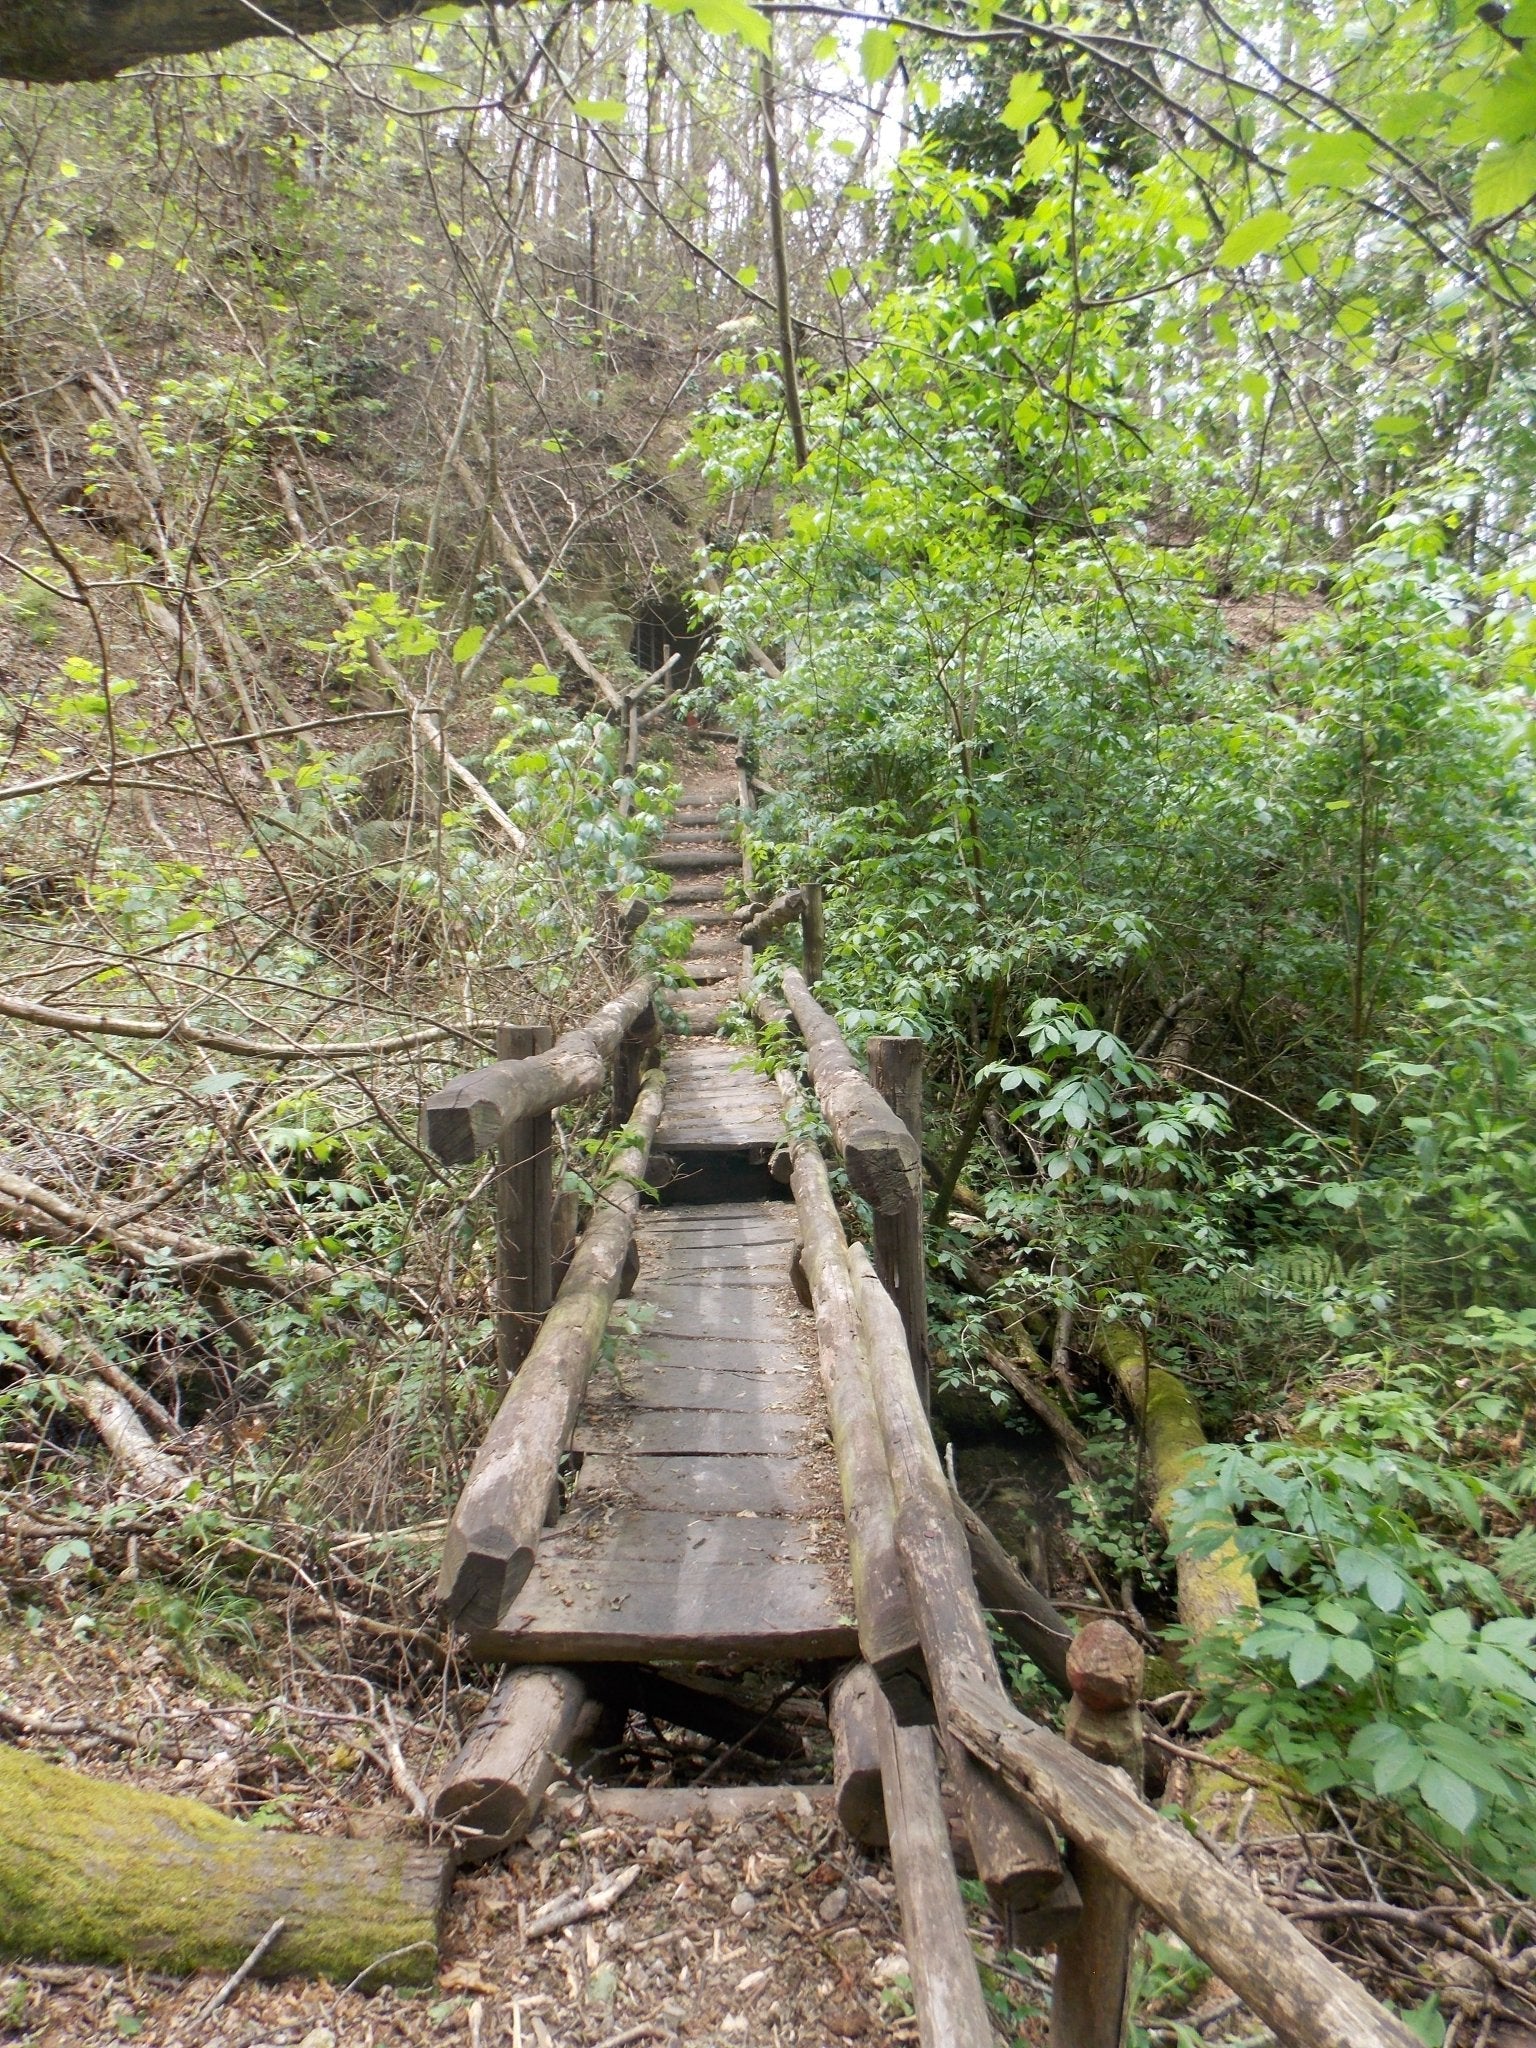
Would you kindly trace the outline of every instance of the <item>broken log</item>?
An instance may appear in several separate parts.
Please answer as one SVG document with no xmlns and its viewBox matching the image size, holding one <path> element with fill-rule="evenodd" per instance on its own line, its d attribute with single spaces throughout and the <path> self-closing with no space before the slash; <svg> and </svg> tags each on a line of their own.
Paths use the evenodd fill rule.
<svg viewBox="0 0 1536 2048">
<path fill-rule="evenodd" d="M 500 1062 L 454 1080 L 428 1098 L 421 1112 L 422 1143 L 441 1161 L 466 1164 L 497 1144 L 507 1126 L 595 1093 L 603 1084 L 607 1069 L 624 1036 L 649 1005 L 654 993 L 654 977 L 646 976 L 631 984 L 580 1026 L 561 1035 L 550 1050 L 530 1058 Z"/>
<path fill-rule="evenodd" d="M 853 1246 L 847 1259 L 864 1340 L 864 1353 L 895 1500 L 895 1541 L 921 1642 L 946 1752 L 980 1875 L 1003 1910 L 1028 1909 L 1058 1889 L 1063 1872 L 1053 1835 L 1031 1807 L 1007 1800 L 950 1735 L 946 1699 L 959 1677 L 1003 1694 L 994 1654 L 973 1583 L 968 1548 L 916 1389 L 899 1312 L 880 1284 L 863 1246 Z"/>
<path fill-rule="evenodd" d="M 813 998 L 802 974 L 789 967 L 783 975 L 784 995 L 806 1044 L 812 1083 L 853 1189 L 877 1211 L 893 1214 L 922 1196 L 920 1148 L 897 1113 L 887 1104 L 860 1069 L 831 1016 Z"/>
<path fill-rule="evenodd" d="M 800 1230 L 799 1254 L 815 1307 L 817 1343 L 843 1500 L 861 1654 L 893 1700 L 899 1721 L 931 1722 L 931 1703 L 919 1643 L 895 1542 L 895 1511 L 878 1419 L 864 1367 L 858 1315 L 847 1267 L 847 1248 L 817 1141 L 794 1127 L 803 1121 L 792 1113 L 801 1091 L 793 1076 L 781 1068 L 776 1077 L 790 1131 L 791 1178 Z"/>
<path fill-rule="evenodd" d="M 531 1826 L 558 1765 L 591 1731 L 601 1710 L 598 1702 L 589 1699 L 580 1676 L 567 1669 L 529 1666 L 504 1674 L 460 1752 L 445 1769 L 432 1794 L 431 1819 L 450 1833 L 458 1863 L 480 1864 L 521 1839 Z"/>
<path fill-rule="evenodd" d="M 598 1355 L 630 1252 L 644 1172 L 664 1100 L 665 1071 L 654 1068 L 646 1077 L 629 1127 L 634 1140 L 615 1156 L 600 1187 L 591 1221 L 572 1257 L 565 1280 L 478 1453 L 446 1534 L 437 1597 L 449 1617 L 467 1630 L 492 1628 L 528 1575 L 591 1369 Z"/>
<path fill-rule="evenodd" d="M 0 1954 L 71 1963 L 125 1964 L 177 1973 L 235 1969 L 279 1918 L 285 1929 L 257 1965 L 260 1976 L 316 1975 L 344 1984 L 364 1975 L 370 1983 L 431 1983 L 452 1861 L 443 1851 L 417 1844 L 359 1841 L 251 1827 L 193 1799 L 163 1795 L 51 1765 L 31 1754 L 0 1744 Z"/>
<path fill-rule="evenodd" d="M 883 1699 L 876 1695 L 874 1702 L 893 1870 L 921 2040 L 930 2048 L 992 2048 L 994 2037 L 970 1942 L 965 1906 L 959 1890 L 941 1796 L 936 1744 L 928 1728 L 898 1728 Z"/>
<path fill-rule="evenodd" d="M 86 1416 L 125 1475 L 132 1490 L 160 1499 L 183 1490 L 192 1476 L 155 1444 L 137 1413 L 121 1393 L 99 1377 L 62 1380 L 64 1396 Z"/>
</svg>

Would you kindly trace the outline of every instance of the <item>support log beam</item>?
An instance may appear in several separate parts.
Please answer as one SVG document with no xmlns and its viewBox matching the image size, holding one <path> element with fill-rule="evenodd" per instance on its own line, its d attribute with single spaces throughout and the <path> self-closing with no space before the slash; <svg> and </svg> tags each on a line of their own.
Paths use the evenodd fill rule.
<svg viewBox="0 0 1536 2048">
<path fill-rule="evenodd" d="M 449 1831 L 459 1863 L 478 1865 L 521 1839 L 532 1825 L 544 1794 L 556 1774 L 557 1762 L 590 1734 L 600 1711 L 576 1673 L 556 1667 L 526 1667 L 509 1672 L 499 1681 L 489 1703 L 462 1748 L 443 1773 L 433 1793 L 431 1811 L 434 1824 Z"/>
<path fill-rule="evenodd" d="M 849 1250 L 848 1264 L 864 1339 L 864 1352 L 895 1499 L 895 1540 L 923 1649 L 951 1773 L 980 1875 L 1002 1910 L 1023 1910 L 1038 1904 L 1058 1889 L 1064 1872 L 1051 1832 L 1030 1805 L 1012 1802 L 951 1737 L 947 1700 L 959 1678 L 1005 1699 L 988 1631 L 973 1585 L 968 1550 L 914 1380 L 900 1318 L 862 1246 Z"/>
<path fill-rule="evenodd" d="M 847 1266 L 847 1250 L 824 1163 L 815 1140 L 796 1130 L 799 1087 L 793 1076 L 780 1069 L 777 1079 L 791 1135 L 792 1183 L 800 1228 L 800 1258 L 816 1310 L 817 1344 L 842 1492 L 861 1653 L 887 1692 L 902 1723 L 931 1721 L 931 1703 L 917 1633 L 896 1547 L 894 1505 L 878 1417 L 864 1369 L 858 1314 Z"/>
</svg>

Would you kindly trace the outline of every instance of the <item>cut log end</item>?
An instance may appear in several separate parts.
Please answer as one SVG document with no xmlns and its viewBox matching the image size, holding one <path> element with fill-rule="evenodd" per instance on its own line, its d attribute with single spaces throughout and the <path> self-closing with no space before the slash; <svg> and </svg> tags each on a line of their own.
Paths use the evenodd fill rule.
<svg viewBox="0 0 1536 2048">
<path fill-rule="evenodd" d="M 501 1548 L 506 1539 L 495 1529 L 472 1537 L 450 1527 L 435 1597 L 446 1618 L 468 1634 L 491 1629 L 521 1590 L 532 1570 L 536 1552 L 530 1543 Z"/>
</svg>

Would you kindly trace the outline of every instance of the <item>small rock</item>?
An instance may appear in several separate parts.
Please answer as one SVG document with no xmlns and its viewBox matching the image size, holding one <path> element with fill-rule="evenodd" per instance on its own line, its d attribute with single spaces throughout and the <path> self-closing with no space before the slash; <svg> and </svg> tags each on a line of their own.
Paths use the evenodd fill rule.
<svg viewBox="0 0 1536 2048">
<path fill-rule="evenodd" d="M 746 1921 L 757 1911 L 758 1901 L 751 1891 L 743 1889 L 737 1893 L 731 1901 L 730 1910 L 733 1916 L 740 1921 Z"/>
<path fill-rule="evenodd" d="M 819 1909 L 819 1917 L 824 1925 L 830 1925 L 842 1918 L 848 1909 L 849 1899 L 848 1890 L 840 1884 L 827 1894 Z"/>
<path fill-rule="evenodd" d="M 770 1972 L 766 1969 L 758 1969 L 747 1974 L 737 1983 L 736 1990 L 738 1994 L 748 1994 L 756 1992 L 769 1980 Z"/>
<path fill-rule="evenodd" d="M 868 1874 L 859 1877 L 856 1881 L 857 1889 L 865 1901 L 876 1906 L 885 1904 L 891 1898 L 891 1887 L 884 1883 L 877 1877 Z"/>
<path fill-rule="evenodd" d="M 336 2048 L 336 2036 L 329 2027 L 317 2026 L 304 2035 L 298 2048 Z"/>
<path fill-rule="evenodd" d="M 870 1970 L 871 1981 L 877 1986 L 885 1987 L 909 1975 L 908 1959 L 903 1951 L 896 1950 L 876 1959 Z"/>
<path fill-rule="evenodd" d="M 725 2016 L 720 2023 L 720 2033 L 733 2036 L 746 2034 L 748 2023 L 746 2016 L 732 2013 Z"/>
</svg>

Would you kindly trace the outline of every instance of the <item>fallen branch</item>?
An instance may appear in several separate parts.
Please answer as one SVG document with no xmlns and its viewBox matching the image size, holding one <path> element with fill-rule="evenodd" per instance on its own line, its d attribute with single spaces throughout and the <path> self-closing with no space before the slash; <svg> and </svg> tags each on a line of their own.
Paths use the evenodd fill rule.
<svg viewBox="0 0 1536 2048">
<path fill-rule="evenodd" d="M 599 1881 L 582 1894 L 557 1900 L 527 1922 L 523 1930 L 525 1939 L 530 1940 L 558 1932 L 567 1927 L 608 1912 L 638 1879 L 642 1868 L 638 1863 L 621 1870 L 614 1878 Z"/>
<path fill-rule="evenodd" d="M 140 1040 L 182 1044 L 275 1062 L 368 1059 L 424 1046 L 449 1037 L 466 1036 L 457 1026 L 435 1025 L 383 1038 L 314 1043 L 253 1038 L 195 1027 L 181 1018 L 169 1019 L 77 1011 L 53 1007 L 0 992 L 0 1015 L 74 1035 L 101 1035 Z"/>
<path fill-rule="evenodd" d="M 103 1381 L 125 1399 L 148 1421 L 167 1436 L 178 1437 L 181 1433 L 173 1418 L 160 1402 L 88 1340 L 76 1335 L 73 1341 L 74 1349 L 94 1377 Z M 34 1318 L 22 1318 L 13 1325 L 17 1337 L 52 1369 L 66 1375 L 70 1372 L 69 1349 L 59 1337 Z"/>
</svg>

